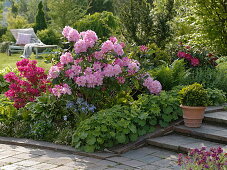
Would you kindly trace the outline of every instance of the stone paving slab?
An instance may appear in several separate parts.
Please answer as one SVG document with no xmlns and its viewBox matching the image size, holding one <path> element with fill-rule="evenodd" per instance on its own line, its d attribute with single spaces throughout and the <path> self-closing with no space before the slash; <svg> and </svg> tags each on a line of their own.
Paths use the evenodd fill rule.
<svg viewBox="0 0 227 170">
<path fill-rule="evenodd" d="M 204 119 L 206 121 L 217 123 L 221 123 L 227 125 L 227 111 L 222 111 L 218 112 L 205 114 Z"/>
<path fill-rule="evenodd" d="M 151 139 L 148 139 L 147 142 L 151 145 L 156 146 L 167 149 L 171 149 L 177 151 L 181 151 L 186 152 L 190 149 L 195 148 L 199 148 L 204 146 L 209 147 L 214 147 L 218 146 L 225 147 L 225 145 L 200 139 L 198 139 L 191 137 L 175 134 L 171 134 L 169 135 L 163 136 Z"/>
<path fill-rule="evenodd" d="M 227 127 L 224 127 L 215 125 L 205 124 L 201 124 L 203 125 L 199 128 L 193 128 L 187 127 L 183 125 L 177 126 L 174 129 L 174 131 L 179 132 L 185 134 L 189 134 L 187 135 L 198 137 L 202 137 L 207 139 L 210 140 L 210 139 L 215 141 L 227 144 Z"/>
<path fill-rule="evenodd" d="M 38 149 L 26 147 L 12 145 L 0 144 L 0 156 L 5 154 L 5 157 L 0 157 L 0 170 L 63 170 L 80 170 L 84 169 L 93 170 L 117 170 L 128 169 L 126 170 L 142 169 L 157 170 L 165 168 L 170 169 L 174 169 L 174 166 L 177 166 L 176 161 L 177 154 L 173 152 L 163 150 L 158 148 L 146 146 L 126 153 L 118 156 L 111 157 L 104 159 L 99 159 L 91 157 L 83 156 L 75 154 L 58 152 L 50 150 L 44 149 Z"/>
<path fill-rule="evenodd" d="M 225 106 L 227 106 L 227 103 L 226 103 L 222 106 L 212 106 L 206 107 L 206 108 L 205 112 L 208 113 L 210 113 L 218 111 L 222 111 Z"/>
</svg>

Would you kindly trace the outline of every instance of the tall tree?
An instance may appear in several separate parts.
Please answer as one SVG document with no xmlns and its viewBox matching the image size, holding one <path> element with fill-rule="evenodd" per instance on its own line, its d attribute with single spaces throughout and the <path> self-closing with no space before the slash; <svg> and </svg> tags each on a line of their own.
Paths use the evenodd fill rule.
<svg viewBox="0 0 227 170">
<path fill-rule="evenodd" d="M 47 27 L 45 16 L 43 9 L 43 5 L 41 0 L 38 6 L 38 12 L 36 16 L 35 31 L 46 29 Z"/>
<path fill-rule="evenodd" d="M 92 14 L 96 12 L 101 12 L 105 11 L 114 12 L 113 3 L 114 3 L 113 0 L 92 0 L 90 6 L 91 6 L 88 11 L 88 13 L 91 13 Z"/>
<path fill-rule="evenodd" d="M 49 14 L 52 20 L 52 24 L 53 24 L 59 28 L 62 28 L 67 25 L 72 26 L 75 22 L 86 14 L 90 4 L 88 0 L 82 0 L 84 1 L 78 0 L 49 0 L 48 2 Z"/>
<path fill-rule="evenodd" d="M 136 43 L 137 45 L 141 45 L 151 43 L 157 43 L 159 47 L 164 47 L 171 34 L 169 22 L 173 17 L 173 12 L 174 0 L 168 0 L 162 1 L 162 6 L 158 0 L 118 0 L 117 7 L 118 5 L 119 9 L 116 8 L 117 12 L 115 13 L 118 14 L 120 19 L 123 26 L 123 34 L 127 40 Z M 158 9 L 161 5 L 163 9 Z"/>
</svg>

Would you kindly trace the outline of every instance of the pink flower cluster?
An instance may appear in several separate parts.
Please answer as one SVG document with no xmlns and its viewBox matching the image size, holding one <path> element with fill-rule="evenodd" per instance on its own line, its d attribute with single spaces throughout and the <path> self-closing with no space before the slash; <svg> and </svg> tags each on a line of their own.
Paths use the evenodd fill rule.
<svg viewBox="0 0 227 170">
<path fill-rule="evenodd" d="M 192 55 L 181 51 L 179 51 L 177 55 L 179 58 L 183 58 L 187 60 L 189 62 L 191 62 L 189 63 L 193 66 L 198 66 L 200 63 L 199 59 L 197 58 L 192 57 Z"/>
<path fill-rule="evenodd" d="M 14 101 L 14 105 L 16 108 L 20 108 L 25 106 L 27 102 L 34 101 L 35 97 L 40 95 L 41 93 L 46 91 L 47 87 L 47 82 L 46 80 L 47 76 L 44 72 L 44 68 L 36 67 L 37 62 L 34 60 L 23 59 L 23 60 L 17 62 L 16 64 L 18 69 L 20 73 L 21 74 L 17 75 L 13 72 L 7 73 L 4 77 L 5 80 L 10 83 L 9 89 L 5 94 L 8 98 Z"/>
<path fill-rule="evenodd" d="M 79 38 L 74 45 L 75 57 L 81 57 L 74 60 L 73 57 L 73 53 L 67 53 L 63 54 L 60 58 L 60 64 L 54 66 L 49 70 L 48 79 L 54 79 L 62 75 L 65 82 L 68 79 L 72 79 L 69 81 L 74 81 L 77 87 L 81 87 L 94 88 L 98 86 L 105 86 L 104 82 L 108 79 L 114 79 L 121 85 L 125 84 L 126 80 L 139 73 L 140 68 L 140 64 L 135 60 L 131 59 L 127 57 L 123 57 L 125 44 L 123 43 L 118 43 L 117 37 L 110 37 L 110 39 L 101 44 L 100 48 L 94 50 L 93 47 L 97 47 L 94 45 L 97 43 L 98 37 L 94 31 L 89 30 L 84 32 L 79 33 Z M 152 81 L 143 84 L 151 91 L 149 92 L 157 94 L 161 91 L 161 84 L 157 81 Z M 61 96 L 61 86 L 57 86 L 52 89 L 52 93 L 57 96 Z M 72 32 L 72 28 L 68 27 L 65 27 L 62 33 L 67 39 L 69 37 L 70 29 Z M 88 48 L 92 48 L 93 49 L 88 50 Z"/>
<path fill-rule="evenodd" d="M 149 93 L 158 94 L 161 92 L 162 88 L 161 83 L 159 81 L 155 80 L 154 81 L 151 77 L 147 77 L 149 78 L 145 79 L 143 85 L 148 88 L 149 91 L 151 92 Z"/>
<path fill-rule="evenodd" d="M 61 85 L 55 85 L 53 89 L 52 87 L 50 90 L 53 95 L 58 97 L 59 98 L 62 96 L 60 95 L 66 94 L 71 95 L 72 93 L 71 88 L 67 85 L 69 84 L 65 84 Z"/>
<path fill-rule="evenodd" d="M 148 46 L 142 45 L 138 48 L 140 48 L 140 51 L 145 52 L 150 48 L 146 47 Z"/>
</svg>

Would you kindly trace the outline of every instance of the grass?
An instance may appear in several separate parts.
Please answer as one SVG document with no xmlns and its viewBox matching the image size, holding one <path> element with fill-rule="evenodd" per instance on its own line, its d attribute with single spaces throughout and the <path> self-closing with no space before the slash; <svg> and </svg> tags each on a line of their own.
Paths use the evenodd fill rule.
<svg viewBox="0 0 227 170">
<path fill-rule="evenodd" d="M 5 68 L 5 67 L 9 66 L 13 68 L 16 67 L 16 62 L 22 60 L 22 58 L 20 58 L 21 54 L 13 54 L 12 56 L 8 56 L 8 55 L 4 53 L 0 53 L 0 70 Z M 46 70 L 50 68 L 51 66 L 51 64 L 46 64 L 42 58 L 37 59 L 33 54 L 30 59 L 33 60 L 37 60 L 38 64 L 37 65 L 38 67 L 42 67 L 46 69 Z"/>
</svg>

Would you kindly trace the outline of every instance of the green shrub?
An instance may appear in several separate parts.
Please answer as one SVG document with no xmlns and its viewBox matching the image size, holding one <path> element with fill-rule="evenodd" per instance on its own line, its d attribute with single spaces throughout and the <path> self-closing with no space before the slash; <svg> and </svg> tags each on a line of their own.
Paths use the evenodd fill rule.
<svg viewBox="0 0 227 170">
<path fill-rule="evenodd" d="M 214 89 L 208 88 L 207 91 L 209 100 L 209 104 L 207 105 L 212 106 L 216 106 L 224 104 L 226 101 L 226 95 L 225 97 L 226 93 L 223 91 L 218 89 Z"/>
<path fill-rule="evenodd" d="M 163 66 L 165 65 L 158 67 L 158 68 L 151 71 L 152 76 L 156 78 L 161 83 L 164 90 L 170 90 L 175 86 L 177 86 L 183 84 L 183 83 L 187 77 L 188 77 L 189 73 L 185 68 L 185 64 L 183 60 L 175 60 L 171 66 Z"/>
<path fill-rule="evenodd" d="M 185 106 L 207 106 L 209 102 L 208 99 L 207 90 L 205 90 L 201 84 L 195 83 L 194 84 L 187 86 L 184 88 L 179 92 L 180 98 L 180 103 Z"/>
<path fill-rule="evenodd" d="M 73 146 L 87 152 L 91 152 L 114 146 L 118 144 L 122 144 L 137 140 L 138 137 L 154 131 L 157 124 L 159 124 L 163 127 L 167 126 L 171 121 L 176 120 L 181 113 L 181 109 L 179 107 L 179 102 L 177 98 L 177 93 L 173 92 L 169 93 L 163 92 L 159 96 L 149 95 L 141 96 L 138 101 L 134 102 L 131 107 L 129 106 L 123 106 L 117 105 L 109 109 L 99 111 L 99 112 L 81 123 L 76 130 L 73 136 L 72 141 Z"/>
<path fill-rule="evenodd" d="M 220 64 L 215 68 L 211 68 L 207 67 L 203 68 L 194 68 L 191 72 L 190 74 L 183 84 L 187 85 L 192 84 L 196 82 L 203 85 L 204 88 L 215 88 L 225 91 L 223 92 L 227 92 L 227 85 L 226 87 L 227 81 L 227 74 L 224 73 L 227 73 L 227 69 L 225 65 Z"/>
<path fill-rule="evenodd" d="M 48 28 L 50 29 L 46 29 L 39 31 L 38 31 L 37 35 L 44 44 L 52 45 L 55 44 L 59 44 L 60 42 L 60 33 L 57 32 L 52 29 Z"/>
<path fill-rule="evenodd" d="M 118 22 L 116 17 L 110 12 L 105 11 L 101 13 L 95 13 L 91 15 L 87 15 L 83 18 L 76 22 L 74 27 L 80 32 L 83 31 L 87 30 L 91 30 L 95 31 L 99 38 L 103 39 L 107 39 L 112 35 L 117 32 L 118 26 Z"/>
</svg>

